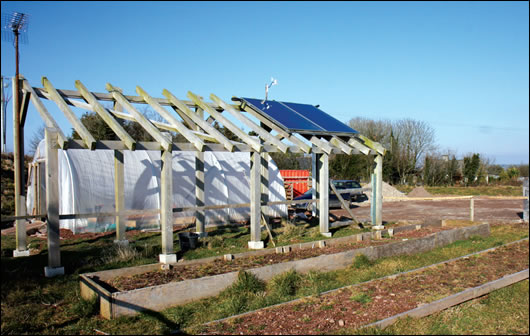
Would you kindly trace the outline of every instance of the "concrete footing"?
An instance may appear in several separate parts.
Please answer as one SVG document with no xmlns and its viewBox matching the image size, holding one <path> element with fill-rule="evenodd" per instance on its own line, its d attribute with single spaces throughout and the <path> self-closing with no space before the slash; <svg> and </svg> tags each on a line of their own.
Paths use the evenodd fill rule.
<svg viewBox="0 0 530 336">
<path fill-rule="evenodd" d="M 114 240 L 113 243 L 117 245 L 123 246 L 127 246 L 129 245 L 129 241 L 127 240 Z"/>
<path fill-rule="evenodd" d="M 29 250 L 25 250 L 21 251 L 15 249 L 14 251 L 13 249 L 13 257 L 26 257 L 30 255 L 30 251 Z"/>
<path fill-rule="evenodd" d="M 45 267 L 44 271 L 45 275 L 45 277 L 49 278 L 65 274 L 64 269 L 64 267 L 54 267 L 56 268 L 49 267 Z"/>
<path fill-rule="evenodd" d="M 196 233 L 199 237 L 200 238 L 204 238 L 208 236 L 208 233 L 206 232 L 195 232 L 195 235 Z"/>
<path fill-rule="evenodd" d="M 248 247 L 251 249 L 263 249 L 264 247 L 264 242 L 262 241 L 249 241 L 248 243 Z"/>
<path fill-rule="evenodd" d="M 177 258 L 176 254 L 160 254 L 159 257 L 159 262 L 163 264 L 177 263 Z"/>
<path fill-rule="evenodd" d="M 332 237 L 332 233 L 330 232 L 321 232 L 320 234 L 324 236 L 325 237 L 330 238 Z"/>
</svg>

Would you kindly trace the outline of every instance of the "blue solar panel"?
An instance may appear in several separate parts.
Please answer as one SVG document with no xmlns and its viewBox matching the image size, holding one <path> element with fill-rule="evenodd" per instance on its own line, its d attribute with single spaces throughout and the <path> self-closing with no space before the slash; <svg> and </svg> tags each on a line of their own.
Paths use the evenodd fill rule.
<svg viewBox="0 0 530 336">
<path fill-rule="evenodd" d="M 358 132 L 314 106 L 313 105 L 273 101 L 263 101 L 259 99 L 247 98 L 242 98 L 247 104 L 263 116 L 270 120 L 287 131 L 309 134 L 347 134 L 349 135 L 358 133 Z"/>
</svg>

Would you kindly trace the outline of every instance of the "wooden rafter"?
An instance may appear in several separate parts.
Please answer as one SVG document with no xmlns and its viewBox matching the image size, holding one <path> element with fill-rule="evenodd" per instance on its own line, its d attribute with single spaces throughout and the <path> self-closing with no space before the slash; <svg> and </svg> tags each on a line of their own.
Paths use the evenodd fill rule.
<svg viewBox="0 0 530 336">
<path fill-rule="evenodd" d="M 26 92 L 30 93 L 30 97 L 31 101 L 41 116 L 47 128 L 56 129 L 58 139 L 57 140 L 62 150 L 67 148 L 68 141 L 58 125 L 39 98 L 31 86 L 25 78 L 22 82 L 23 84 L 23 88 Z"/>
<path fill-rule="evenodd" d="M 126 145 L 129 150 L 135 150 L 136 142 L 123 128 L 101 104 L 97 100 L 91 92 L 78 80 L 76 80 L 75 85 L 85 100 L 93 107 L 96 112 L 107 124 L 115 133 Z"/>
<path fill-rule="evenodd" d="M 244 124 L 258 134 L 264 141 L 269 142 L 275 145 L 284 153 L 286 153 L 289 147 L 276 138 L 271 135 L 261 127 L 253 122 L 231 106 L 223 101 L 219 98 L 213 94 L 211 94 L 210 97 L 218 106 L 222 108 Z"/>
<path fill-rule="evenodd" d="M 214 109 L 209 106 L 196 95 L 189 91 L 188 92 L 188 97 L 201 108 L 222 124 L 225 127 L 229 129 L 244 142 L 248 144 L 258 152 L 262 152 L 262 146 L 255 140 L 246 134 L 230 121 L 227 119 Z"/>
<path fill-rule="evenodd" d="M 156 141 L 158 141 L 165 150 L 169 150 L 171 147 L 171 142 L 166 136 L 162 135 L 160 131 L 140 112 L 130 103 L 126 99 L 120 92 L 109 83 L 107 83 L 106 88 L 113 96 L 118 104 L 122 105 L 133 117 L 135 121 L 139 123 Z"/>
<path fill-rule="evenodd" d="M 95 148 L 95 140 L 91 134 L 77 117 L 74 113 L 69 107 L 64 100 L 59 94 L 51 83 L 46 77 L 42 77 L 42 83 L 44 87 L 47 91 L 51 98 L 51 100 L 55 102 L 59 108 L 64 114 L 75 130 L 80 136 L 83 140 L 87 148 L 94 150 Z"/>
<path fill-rule="evenodd" d="M 195 135 L 184 125 L 165 109 L 145 91 L 138 85 L 136 88 L 137 93 L 144 98 L 145 101 L 157 112 L 173 126 L 178 129 L 179 133 L 181 134 L 190 142 L 195 146 L 197 150 L 202 151 L 205 144 L 202 140 Z"/>
<path fill-rule="evenodd" d="M 190 118 L 190 119 L 205 131 L 209 133 L 217 142 L 223 144 L 228 151 L 233 151 L 234 145 L 221 133 L 211 125 L 207 122 L 198 116 L 186 106 L 183 102 L 178 99 L 168 90 L 164 89 L 162 93 L 170 102 L 176 109 L 176 110 Z"/>
</svg>

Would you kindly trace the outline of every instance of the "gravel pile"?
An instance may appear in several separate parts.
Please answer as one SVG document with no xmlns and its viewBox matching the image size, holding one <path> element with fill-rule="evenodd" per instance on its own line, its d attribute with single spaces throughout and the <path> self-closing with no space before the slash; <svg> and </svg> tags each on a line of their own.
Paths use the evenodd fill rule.
<svg viewBox="0 0 530 336">
<path fill-rule="evenodd" d="M 421 186 L 413 189 L 413 190 L 406 195 L 409 197 L 432 197 L 433 195 L 428 192 L 422 187 Z"/>
<path fill-rule="evenodd" d="M 383 187 L 382 189 L 383 197 L 407 197 L 407 195 L 393 187 L 389 184 L 383 181 L 382 185 Z M 367 195 L 369 201 L 372 197 L 372 191 L 371 184 L 367 183 L 362 185 L 364 193 Z"/>
</svg>

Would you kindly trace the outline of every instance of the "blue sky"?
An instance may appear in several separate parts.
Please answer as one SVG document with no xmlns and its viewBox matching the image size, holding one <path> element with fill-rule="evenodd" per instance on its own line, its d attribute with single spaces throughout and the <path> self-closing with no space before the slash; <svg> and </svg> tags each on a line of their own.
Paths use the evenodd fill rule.
<svg viewBox="0 0 530 336">
<path fill-rule="evenodd" d="M 278 79 L 278 85 L 271 87 L 269 99 L 315 104 L 344 123 L 355 117 L 395 120 L 406 118 L 426 121 L 435 131 L 437 144 L 441 150 L 452 150 L 460 156 L 473 152 L 479 153 L 499 164 L 529 163 L 529 2 L 51 2 L 1 1 L 2 15 L 16 11 L 29 14 L 28 43 L 20 46 L 20 71 L 33 86 L 42 87 L 41 78 L 45 75 L 57 89 L 75 89 L 74 82 L 79 79 L 92 91 L 104 92 L 107 81 L 122 88 L 126 94 L 135 94 L 136 84 L 159 98 L 164 87 L 184 100 L 188 90 L 206 97 L 213 93 L 226 101 L 235 96 L 264 98 L 264 85 L 273 77 Z M 11 42 L 1 40 L 1 71 L 3 76 L 14 76 L 14 49 Z M 43 122 L 31 106 L 26 125 L 26 145 Z M 57 108 L 52 110 L 66 134 L 70 134 L 71 127 Z M 7 148 L 12 151 L 12 115 L 9 106 Z"/>
</svg>

